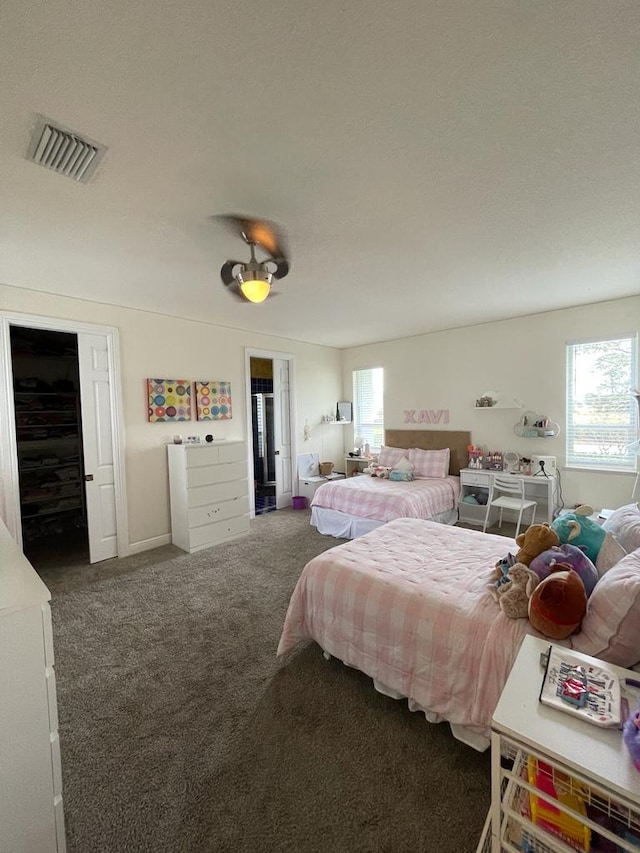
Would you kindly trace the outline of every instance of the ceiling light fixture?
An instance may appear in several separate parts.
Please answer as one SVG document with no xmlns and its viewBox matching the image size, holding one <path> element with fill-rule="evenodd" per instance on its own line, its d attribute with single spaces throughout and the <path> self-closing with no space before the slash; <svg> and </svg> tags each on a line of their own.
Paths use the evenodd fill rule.
<svg viewBox="0 0 640 853">
<path fill-rule="evenodd" d="M 272 286 L 274 280 L 282 279 L 288 274 L 290 266 L 284 236 L 281 229 L 272 222 L 233 214 L 226 214 L 213 217 L 239 235 L 251 251 L 249 261 L 229 259 L 222 266 L 220 273 L 222 282 L 229 292 L 246 304 L 261 304 L 273 295 Z M 266 257 L 260 260 L 255 255 L 258 248 Z"/>
<path fill-rule="evenodd" d="M 236 276 L 240 290 L 245 298 L 252 303 L 260 303 L 266 300 L 269 295 L 273 276 L 268 270 L 252 268 L 252 263 L 241 267 Z"/>
</svg>

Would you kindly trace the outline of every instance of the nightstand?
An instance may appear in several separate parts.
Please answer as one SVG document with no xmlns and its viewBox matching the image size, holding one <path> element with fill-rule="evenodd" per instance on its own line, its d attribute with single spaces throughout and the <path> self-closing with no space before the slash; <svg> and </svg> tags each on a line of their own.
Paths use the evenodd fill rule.
<svg viewBox="0 0 640 853">
<path fill-rule="evenodd" d="M 477 853 L 497 853 L 522 850 L 528 853 L 599 849 L 636 852 L 640 845 L 640 773 L 636 770 L 626 749 L 620 729 L 605 729 L 540 703 L 538 698 L 543 676 L 540 654 L 548 649 L 550 642 L 526 635 L 493 716 L 491 736 L 492 790 L 491 807 Z M 577 796 L 586 808 L 586 816 L 569 805 L 560 809 L 571 818 L 571 831 L 580 841 L 570 845 L 532 820 L 531 794 L 539 806 L 545 803 L 544 795 L 527 781 L 527 768 L 531 761 L 550 769 L 557 793 Z M 595 832 L 615 845 L 596 848 L 592 843 Z M 638 676 L 633 672 L 606 664 L 622 678 Z M 572 650 L 572 655 L 591 663 L 594 659 Z M 557 809 L 562 804 L 553 798 L 550 803 Z"/>
</svg>

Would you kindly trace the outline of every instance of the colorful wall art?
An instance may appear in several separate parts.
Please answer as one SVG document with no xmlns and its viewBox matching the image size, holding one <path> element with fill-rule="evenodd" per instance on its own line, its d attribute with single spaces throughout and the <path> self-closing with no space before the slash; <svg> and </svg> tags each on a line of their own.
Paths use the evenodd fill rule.
<svg viewBox="0 0 640 853">
<path fill-rule="evenodd" d="M 148 422 L 166 422 L 187 421 L 191 420 L 191 380 L 147 379 L 148 401 Z"/>
<path fill-rule="evenodd" d="M 195 381 L 197 420 L 202 421 L 232 419 L 232 402 L 230 381 Z"/>
</svg>

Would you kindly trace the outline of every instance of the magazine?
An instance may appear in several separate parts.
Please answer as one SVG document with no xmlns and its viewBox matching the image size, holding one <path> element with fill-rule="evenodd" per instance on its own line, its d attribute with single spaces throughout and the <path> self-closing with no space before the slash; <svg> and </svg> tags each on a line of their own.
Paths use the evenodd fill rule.
<svg viewBox="0 0 640 853">
<path fill-rule="evenodd" d="M 622 695 L 618 676 L 606 663 L 599 661 L 589 664 L 566 648 L 550 646 L 539 698 L 540 702 L 578 717 L 586 721 L 602 727 L 620 727 L 622 723 Z"/>
</svg>

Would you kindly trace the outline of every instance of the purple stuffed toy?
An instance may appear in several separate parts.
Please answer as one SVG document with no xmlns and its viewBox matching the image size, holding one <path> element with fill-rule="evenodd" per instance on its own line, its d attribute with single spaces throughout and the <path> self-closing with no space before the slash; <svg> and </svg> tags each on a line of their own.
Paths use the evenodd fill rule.
<svg viewBox="0 0 640 853">
<path fill-rule="evenodd" d="M 625 722 L 623 728 L 623 739 L 636 768 L 640 771 L 640 706 Z"/>
<path fill-rule="evenodd" d="M 549 575 L 554 567 L 562 565 L 575 571 L 582 580 L 588 598 L 591 594 L 599 578 L 597 570 L 593 563 L 587 556 L 583 548 L 569 544 L 563 544 L 546 550 L 532 560 L 529 567 L 543 580 Z"/>
</svg>

